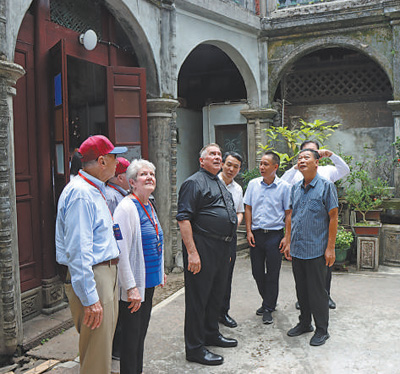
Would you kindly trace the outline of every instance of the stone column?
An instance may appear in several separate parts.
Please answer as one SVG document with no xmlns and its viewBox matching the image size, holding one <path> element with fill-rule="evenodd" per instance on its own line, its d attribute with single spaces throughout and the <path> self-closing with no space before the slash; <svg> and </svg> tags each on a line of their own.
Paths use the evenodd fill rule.
<svg viewBox="0 0 400 374">
<path fill-rule="evenodd" d="M 387 105 L 388 105 L 391 110 L 393 111 L 394 123 L 394 140 L 399 136 L 400 138 L 400 100 L 395 100 L 397 101 L 388 101 Z M 394 168 L 394 181 L 395 193 L 395 197 L 399 197 L 400 195 L 400 167 L 398 166 Z"/>
<path fill-rule="evenodd" d="M 12 355 L 22 340 L 22 322 L 19 268 L 16 202 L 14 156 L 14 140 L 12 98 L 16 93 L 14 86 L 19 78 L 25 74 L 24 69 L 19 65 L 6 61 L 0 60 L 0 355 Z"/>
<path fill-rule="evenodd" d="M 260 145 L 266 145 L 266 138 L 263 131 L 273 124 L 273 119 L 277 113 L 276 109 L 269 109 L 258 109 L 242 110 L 241 114 L 246 117 L 247 121 L 248 148 L 249 158 L 248 162 L 249 166 L 249 170 L 253 169 L 260 163 L 262 150 Z"/>
<path fill-rule="evenodd" d="M 172 270 L 175 264 L 175 259 L 178 250 L 177 241 L 177 224 L 175 218 L 177 211 L 176 168 L 177 163 L 176 154 L 176 109 L 179 104 L 177 100 L 159 98 L 157 99 L 148 99 L 147 104 L 149 155 L 149 160 L 155 164 L 156 170 L 157 186 L 154 195 L 155 195 L 159 219 L 164 233 L 164 245 L 165 266 L 168 270 Z"/>
</svg>

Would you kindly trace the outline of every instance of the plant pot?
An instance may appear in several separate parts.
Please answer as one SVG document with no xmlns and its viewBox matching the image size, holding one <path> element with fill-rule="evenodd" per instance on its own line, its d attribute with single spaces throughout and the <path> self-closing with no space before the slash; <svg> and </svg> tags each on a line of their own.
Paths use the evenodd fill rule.
<svg viewBox="0 0 400 374">
<path fill-rule="evenodd" d="M 370 221 L 380 221 L 380 216 L 382 212 L 382 209 L 379 209 L 375 210 L 371 210 L 367 212 L 366 213 L 366 219 Z M 363 218 L 361 213 L 357 211 L 356 212 L 356 217 L 358 221 L 361 221 L 362 219 Z"/>
<path fill-rule="evenodd" d="M 345 248 L 335 248 L 335 257 L 336 255 L 335 264 L 337 264 L 344 263 L 347 257 L 348 251 L 350 248 L 351 247 L 347 247 Z"/>
<path fill-rule="evenodd" d="M 366 225 L 362 226 L 362 225 L 353 226 L 354 231 L 357 236 L 378 236 L 382 225 L 380 222 L 379 225 Z"/>
</svg>

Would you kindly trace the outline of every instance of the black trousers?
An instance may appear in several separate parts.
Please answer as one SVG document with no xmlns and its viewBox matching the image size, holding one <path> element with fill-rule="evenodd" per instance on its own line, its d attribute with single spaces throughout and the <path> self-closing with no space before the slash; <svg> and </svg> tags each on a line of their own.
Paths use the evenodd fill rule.
<svg viewBox="0 0 400 374">
<path fill-rule="evenodd" d="M 187 270 L 188 264 L 188 258 L 186 248 L 183 243 L 183 251 L 185 286 L 185 324 L 184 329 L 186 353 L 192 353 L 204 346 L 206 339 L 218 335 L 219 331 L 218 319 L 220 314 L 222 299 L 226 289 L 229 266 L 230 250 L 229 243 L 204 236 L 199 234 L 193 233 L 195 244 L 201 260 L 201 271 L 195 275 Z"/>
<path fill-rule="evenodd" d="M 128 307 L 130 303 L 119 300 L 119 310 L 121 326 L 120 354 L 120 374 L 140 374 L 143 370 L 143 361 L 144 343 L 150 319 L 152 307 L 152 301 L 154 293 L 154 288 L 145 288 L 145 300 L 137 312 L 131 313 Z"/>
<path fill-rule="evenodd" d="M 282 260 L 282 255 L 279 249 L 279 245 L 283 237 L 283 229 L 266 233 L 254 231 L 254 235 L 256 246 L 250 248 L 250 256 L 252 268 L 252 275 L 256 282 L 259 293 L 262 299 L 262 307 L 270 311 L 275 311 L 279 290 L 279 277 Z"/>
<path fill-rule="evenodd" d="M 221 311 L 221 315 L 223 315 L 229 311 L 230 307 L 231 292 L 234 267 L 236 259 L 237 239 L 237 237 L 236 232 L 233 239 L 230 243 L 230 261 L 229 265 L 228 276 L 225 293 L 223 298 Z"/>
<path fill-rule="evenodd" d="M 313 316 L 316 327 L 316 331 L 323 334 L 327 333 L 329 317 L 328 294 L 325 287 L 326 283 L 327 268 L 324 256 L 312 259 L 304 260 L 293 257 L 292 262 L 292 267 L 295 281 L 297 297 L 300 307 L 300 315 L 299 320 L 302 325 L 307 326 L 311 324 L 311 316 Z"/>
<path fill-rule="evenodd" d="M 332 276 L 332 267 L 327 267 L 327 272 L 326 283 L 325 287 L 327 291 L 328 295 L 330 295 L 331 284 Z"/>
</svg>

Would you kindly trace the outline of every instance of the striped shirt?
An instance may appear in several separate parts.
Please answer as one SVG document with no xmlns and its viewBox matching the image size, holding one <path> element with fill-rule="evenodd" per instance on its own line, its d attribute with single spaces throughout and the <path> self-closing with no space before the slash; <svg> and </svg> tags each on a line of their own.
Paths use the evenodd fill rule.
<svg viewBox="0 0 400 374">
<path fill-rule="evenodd" d="M 160 267 L 162 266 L 163 232 L 157 217 L 154 211 L 154 216 L 158 224 L 159 236 L 159 240 L 157 240 L 157 237 L 155 229 L 152 223 L 143 209 L 138 200 L 132 199 L 135 204 L 139 214 L 141 230 L 143 251 L 145 263 L 146 275 L 145 288 L 151 288 L 159 285 L 164 281 L 160 277 Z M 152 220 L 153 218 L 151 207 L 151 203 L 149 203 L 143 207 L 145 207 Z M 161 241 L 161 247 L 156 246 L 159 241 Z"/>
<path fill-rule="evenodd" d="M 338 207 L 338 200 L 336 188 L 334 184 L 317 174 L 305 189 L 303 181 L 298 182 L 292 187 L 291 194 L 291 206 L 292 210 L 291 227 L 291 239 L 290 252 L 291 256 L 301 259 L 311 259 L 323 256 L 327 247 L 329 234 L 329 212 L 333 209 Z"/>
</svg>

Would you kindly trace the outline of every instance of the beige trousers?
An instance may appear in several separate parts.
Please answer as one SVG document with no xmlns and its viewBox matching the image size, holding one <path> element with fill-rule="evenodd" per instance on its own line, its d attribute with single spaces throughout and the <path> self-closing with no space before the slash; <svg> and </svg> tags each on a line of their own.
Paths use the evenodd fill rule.
<svg viewBox="0 0 400 374">
<path fill-rule="evenodd" d="M 118 315 L 118 297 L 117 266 L 100 265 L 92 267 L 96 283 L 96 287 L 103 309 L 103 321 L 98 329 L 92 330 L 83 324 L 84 314 L 84 308 L 79 299 L 73 290 L 71 284 L 66 284 L 65 289 L 68 299 L 74 323 L 77 330 L 80 335 L 79 340 L 80 370 L 80 374 L 110 374 L 111 370 L 112 355 L 112 343 Z M 68 273 L 67 279 L 70 278 Z"/>
</svg>

